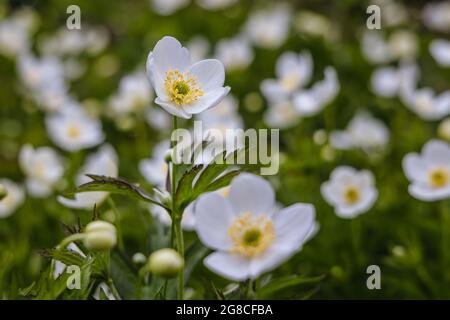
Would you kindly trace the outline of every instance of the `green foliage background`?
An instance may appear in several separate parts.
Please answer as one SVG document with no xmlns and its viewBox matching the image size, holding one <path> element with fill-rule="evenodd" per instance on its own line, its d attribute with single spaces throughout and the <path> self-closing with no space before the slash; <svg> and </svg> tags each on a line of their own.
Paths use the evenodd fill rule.
<svg viewBox="0 0 450 320">
<path fill-rule="evenodd" d="M 401 168 L 401 160 L 406 153 L 419 150 L 425 142 L 436 136 L 437 123 L 423 121 L 403 106 L 398 100 L 377 98 L 367 87 L 373 68 L 361 54 L 359 36 L 365 26 L 367 2 L 354 0 L 336 1 L 289 1 L 295 12 L 306 9 L 327 16 L 340 35 L 339 39 L 332 43 L 291 30 L 288 41 L 278 50 L 255 49 L 255 59 L 247 70 L 227 74 L 226 82 L 240 102 L 240 112 L 247 127 L 265 128 L 262 115 L 266 106 L 261 96 L 261 106 L 249 105 L 248 93 L 259 93 L 259 85 L 263 79 L 272 77 L 276 58 L 285 50 L 311 50 L 315 66 L 314 79 L 321 79 L 324 66 L 333 65 L 337 70 L 341 86 L 339 97 L 316 117 L 303 119 L 299 125 L 281 132 L 282 164 L 278 175 L 270 178 L 277 190 L 277 199 L 286 206 L 298 201 L 315 204 L 320 231 L 300 252 L 274 272 L 271 280 L 282 287 L 265 297 L 275 298 L 450 298 L 450 213 L 448 200 L 435 203 L 424 203 L 414 199 L 407 192 L 408 183 Z M 120 77 L 139 66 L 143 68 L 149 51 L 163 35 L 172 35 L 184 43 L 196 35 L 203 35 L 214 45 L 218 40 L 236 35 L 251 11 L 265 6 L 272 1 L 241 1 L 222 12 L 207 11 L 193 4 L 167 17 L 158 16 L 152 12 L 147 1 L 36 0 L 2 2 L 0 7 L 3 17 L 23 5 L 32 6 L 40 16 L 40 28 L 34 39 L 45 33 L 50 33 L 65 24 L 67 5 L 78 4 L 82 11 L 82 24 L 106 26 L 111 37 L 110 46 L 97 57 L 82 57 L 88 67 L 86 75 L 71 84 L 71 91 L 82 101 L 97 99 L 100 110 L 109 96 L 116 91 Z M 53 247 L 65 236 L 60 222 L 70 225 L 89 222 L 92 212 L 73 211 L 60 205 L 54 196 L 44 200 L 27 197 L 25 204 L 9 218 L 0 220 L 0 297 L 6 299 L 24 298 L 19 291 L 37 280 L 50 261 L 40 254 L 40 250 Z M 0 176 L 19 182 L 24 179 L 17 162 L 17 154 L 23 144 L 52 145 L 46 134 L 43 115 L 31 102 L 19 94 L 14 61 L 0 56 Z M 335 167 L 344 164 L 374 172 L 380 198 L 369 212 L 353 220 L 339 219 L 320 195 L 320 185 Z M 391 131 L 390 145 L 383 155 L 371 159 L 361 151 L 336 152 L 333 161 L 325 160 L 321 155 L 323 147 L 314 143 L 312 138 L 317 129 L 331 130 L 344 128 L 356 111 L 366 109 L 387 124 Z M 120 227 L 124 241 L 124 251 L 113 254 L 120 262 L 112 264 L 122 276 L 120 265 L 126 263 L 135 252 L 148 253 L 165 245 L 167 231 L 153 221 L 145 206 L 118 195 L 115 202 L 121 214 Z M 136 168 L 140 159 L 150 156 L 151 147 L 168 134 L 155 131 L 138 118 L 132 131 L 119 131 L 110 119 L 104 118 L 103 124 L 107 139 L 119 153 L 120 175 L 148 187 Z M 405 28 L 415 31 L 420 39 L 420 64 L 423 75 L 421 81 L 439 91 L 449 87 L 450 70 L 441 70 L 428 53 L 428 44 L 436 35 L 425 30 L 418 18 L 424 1 L 404 1 L 413 18 Z M 229 282 L 215 275 L 198 263 L 187 285 L 192 291 L 192 298 L 217 298 L 214 287 L 220 292 Z M 370 291 L 366 286 L 366 267 L 372 264 L 380 265 L 382 273 L 382 289 Z M 96 64 L 107 55 L 118 63 L 118 71 L 105 79 L 96 74 Z M 72 181 L 88 150 L 73 154 L 63 154 L 68 160 L 67 181 Z M 199 245 L 194 233 L 188 233 L 187 240 L 191 255 L 200 259 L 207 251 Z M 308 284 L 298 279 L 322 275 L 323 279 Z M 98 210 L 105 217 L 111 209 L 106 201 Z M 130 286 L 130 281 L 123 281 L 116 286 Z M 86 298 L 67 295 L 63 298 Z M 139 297 L 130 292 L 129 298 Z"/>
</svg>

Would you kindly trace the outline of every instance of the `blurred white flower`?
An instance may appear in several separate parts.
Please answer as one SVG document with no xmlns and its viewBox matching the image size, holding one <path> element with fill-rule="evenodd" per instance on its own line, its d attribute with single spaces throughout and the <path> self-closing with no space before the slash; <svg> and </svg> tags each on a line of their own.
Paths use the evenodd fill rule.
<svg viewBox="0 0 450 320">
<path fill-rule="evenodd" d="M 193 202 L 184 210 L 181 223 L 182 229 L 186 231 L 193 231 L 195 228 L 195 221 L 196 221 L 194 213 L 194 209 L 195 202 Z M 165 225 L 170 226 L 172 222 L 171 218 L 168 212 L 163 208 L 159 206 L 154 205 L 150 205 L 149 210 L 153 216 L 159 221 Z"/>
<path fill-rule="evenodd" d="M 288 37 L 291 17 L 290 16 L 289 7 L 286 5 L 278 5 L 274 7 L 253 12 L 248 19 L 245 25 L 245 33 L 250 40 L 257 46 L 268 49 L 275 49 L 281 46 L 285 42 Z"/>
<path fill-rule="evenodd" d="M 368 211 L 372 207 L 378 196 L 378 192 L 375 186 L 373 174 L 367 170 L 358 171 L 351 167 L 345 166 L 341 166 L 334 169 L 330 176 L 330 180 L 322 184 L 321 189 L 322 195 L 327 202 L 334 207 L 336 215 L 342 218 L 353 218 Z"/>
<path fill-rule="evenodd" d="M 112 177 L 118 177 L 118 158 L 116 153 L 112 146 L 107 144 L 100 147 L 97 152 L 91 154 L 87 157 L 83 166 L 76 178 L 76 185 L 78 186 L 91 181 L 91 178 L 87 177 L 86 174 L 102 175 Z M 65 206 L 70 208 L 91 210 L 96 203 L 98 205 L 108 197 L 109 193 L 107 192 L 96 192 L 85 192 L 76 194 L 74 199 L 65 198 L 61 196 L 58 196 L 58 201 Z"/>
<path fill-rule="evenodd" d="M 63 107 L 55 113 L 47 115 L 46 120 L 46 125 L 49 137 L 56 145 L 66 151 L 73 152 L 93 147 L 101 143 L 104 139 L 100 120 L 89 116 L 86 113 L 81 106 L 74 104 L 70 104 Z"/>
<path fill-rule="evenodd" d="M 216 46 L 216 58 L 221 61 L 224 65 L 226 70 L 230 71 L 240 69 L 244 69 L 253 62 L 254 54 L 253 49 L 250 45 L 247 39 L 241 36 L 238 36 L 233 38 L 227 39 L 223 39 L 218 42 Z"/>
<path fill-rule="evenodd" d="M 202 243 L 216 251 L 205 258 L 204 263 L 209 269 L 229 279 L 236 281 L 243 281 L 247 279 L 254 279 L 263 273 L 272 270 L 285 261 L 301 249 L 314 226 L 315 209 L 312 205 L 298 203 L 281 210 L 276 210 L 275 195 L 273 190 L 269 183 L 262 178 L 251 174 L 241 174 L 233 180 L 230 186 L 228 198 L 224 198 L 216 193 L 205 194 L 198 199 L 195 206 L 196 226 L 197 233 Z"/>
<path fill-rule="evenodd" d="M 29 38 L 29 32 L 24 24 L 16 19 L 11 18 L 0 21 L 0 52 L 1 54 L 10 58 L 15 58 L 21 55 L 27 53 L 31 44 Z"/>
<path fill-rule="evenodd" d="M 373 73 L 371 77 L 371 90 L 377 95 L 390 98 L 398 96 L 403 88 L 414 87 L 417 83 L 419 75 L 419 67 L 414 63 L 405 61 L 400 64 L 399 68 L 389 67 L 378 67 Z"/>
<path fill-rule="evenodd" d="M 202 60 L 206 58 L 210 49 L 210 45 L 208 40 L 205 37 L 201 36 L 195 36 L 187 43 L 186 47 L 191 55 L 192 61 L 195 62 Z"/>
<path fill-rule="evenodd" d="M 437 95 L 433 89 L 427 87 L 419 89 L 409 86 L 405 86 L 401 92 L 401 98 L 403 103 L 411 110 L 425 120 L 438 120 L 450 114 L 450 90 L 445 91 Z"/>
<path fill-rule="evenodd" d="M 450 67 L 450 41 L 442 39 L 436 39 L 438 40 L 434 40 L 430 43 L 429 50 L 434 59 L 442 66 L 445 67 Z"/>
<path fill-rule="evenodd" d="M 392 0 L 372 0 L 371 3 L 380 6 L 381 12 L 381 19 L 383 27 L 392 27 L 400 25 L 408 22 L 408 12 L 405 6 L 400 2 Z"/>
<path fill-rule="evenodd" d="M 324 79 L 315 83 L 310 89 L 301 90 L 295 93 L 293 97 L 293 103 L 298 113 L 302 116 L 312 116 L 318 114 L 325 107 L 335 99 L 340 90 L 340 86 L 336 71 L 333 67 L 327 67 L 324 71 Z"/>
<path fill-rule="evenodd" d="M 49 147 L 42 147 L 34 149 L 32 145 L 27 144 L 22 147 L 19 156 L 19 163 L 27 178 L 26 185 L 29 193 L 34 196 L 39 197 L 45 197 L 51 194 L 55 185 L 63 175 L 64 171 L 64 167 L 61 159 L 55 150 Z"/>
<path fill-rule="evenodd" d="M 9 216 L 23 203 L 25 198 L 25 194 L 23 188 L 12 181 L 8 179 L 2 178 L 0 180 L 0 184 L 5 188 L 7 193 L 5 197 L 0 200 L 0 218 L 5 218 Z"/>
<path fill-rule="evenodd" d="M 161 15 L 170 15 L 176 11 L 188 5 L 190 1 L 188 0 L 150 0 L 150 1 L 155 12 Z"/>
<path fill-rule="evenodd" d="M 153 149 L 152 153 L 152 157 L 148 159 L 141 160 L 139 164 L 139 169 L 141 173 L 148 182 L 152 185 L 160 188 L 164 188 L 168 172 L 169 172 L 169 167 L 165 159 L 166 152 L 170 149 L 170 140 L 164 140 L 156 145 Z"/>
<path fill-rule="evenodd" d="M 189 52 L 175 38 L 169 37 L 165 37 L 156 44 L 154 49 L 149 55 L 147 61 L 147 73 L 157 96 L 155 103 L 159 105 L 168 112 L 176 116 L 188 119 L 192 117 L 193 114 L 197 114 L 217 105 L 228 93 L 230 89 L 229 87 L 223 87 L 225 77 L 225 73 L 223 65 L 220 61 L 213 59 L 203 60 L 192 64 Z"/>
<path fill-rule="evenodd" d="M 368 61 L 374 64 L 380 64 L 387 63 L 394 60 L 414 58 L 417 54 L 419 49 L 417 36 L 409 30 L 405 30 L 398 30 L 392 33 L 386 41 L 383 32 L 378 30 L 365 30 L 363 33 L 361 43 L 361 48 L 364 55 Z"/>
<path fill-rule="evenodd" d="M 405 156 L 403 160 L 403 169 L 406 176 L 411 183 L 408 189 L 410 195 L 417 199 L 424 201 L 433 201 L 450 198 L 450 147 L 448 143 L 440 140 L 431 140 L 424 145 L 421 154 L 414 153 L 410 153 Z"/>
<path fill-rule="evenodd" d="M 223 9 L 237 2 L 239 0 L 197 0 L 198 5 L 205 9 L 210 10 L 218 10 Z"/>
<path fill-rule="evenodd" d="M 299 122 L 301 118 L 295 107 L 290 99 L 284 99 L 286 100 L 277 101 L 273 102 L 269 101 L 268 108 L 264 114 L 264 120 L 267 125 L 272 128 L 276 128 L 283 129 L 288 128 L 294 126 Z"/>
<path fill-rule="evenodd" d="M 139 112 L 145 109 L 151 102 L 153 98 L 153 94 L 151 86 L 144 72 L 136 72 L 123 77 L 120 82 L 118 91 L 114 96 L 110 98 L 110 107 L 115 116 L 127 115 L 126 114 Z"/>
<path fill-rule="evenodd" d="M 345 130 L 337 130 L 330 133 L 330 141 L 332 146 L 337 149 L 343 149 L 343 150 L 355 148 L 360 148 L 369 153 L 378 150 L 385 148 L 389 141 L 390 135 L 389 130 L 383 122 L 373 117 L 370 114 L 361 112 L 356 114 L 350 122 Z"/>
<path fill-rule="evenodd" d="M 327 17 L 311 11 L 301 11 L 295 18 L 294 24 L 297 31 L 301 33 L 316 37 L 323 37 L 327 41 L 334 41 L 338 39 L 339 35 L 339 30 L 337 25 L 332 23 Z"/>
<path fill-rule="evenodd" d="M 145 117 L 146 121 L 152 128 L 163 131 L 167 131 L 171 128 L 172 124 L 172 120 L 169 114 L 162 109 L 151 106 L 151 107 L 147 108 L 146 114 Z"/>
<path fill-rule="evenodd" d="M 277 60 L 275 68 L 276 79 L 265 79 L 261 84 L 261 90 L 266 99 L 273 101 L 283 100 L 290 97 L 293 93 L 307 84 L 311 79 L 313 68 L 313 63 L 311 55 L 309 52 L 305 52 L 298 54 L 289 51 L 282 54 Z"/>
<path fill-rule="evenodd" d="M 433 2 L 426 4 L 422 12 L 422 18 L 425 25 L 430 29 L 443 32 L 450 32 L 450 1 L 442 1 L 438 2 Z"/>
</svg>

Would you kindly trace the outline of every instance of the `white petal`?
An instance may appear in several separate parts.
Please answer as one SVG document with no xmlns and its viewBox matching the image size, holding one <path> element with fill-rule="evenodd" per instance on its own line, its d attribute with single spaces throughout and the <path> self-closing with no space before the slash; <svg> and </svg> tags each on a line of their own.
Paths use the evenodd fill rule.
<svg viewBox="0 0 450 320">
<path fill-rule="evenodd" d="M 200 88 L 205 92 L 223 87 L 225 79 L 225 72 L 223 64 L 219 60 L 213 59 L 206 59 L 198 62 L 192 65 L 189 69 L 189 73 L 195 76 L 200 85 Z"/>
<path fill-rule="evenodd" d="M 445 164 L 450 165 L 450 148 L 449 144 L 441 140 L 432 140 L 427 142 L 423 148 L 423 155 L 427 161 L 437 164 Z"/>
<path fill-rule="evenodd" d="M 152 54 L 153 62 L 154 67 L 158 69 L 158 71 L 164 74 L 168 71 L 176 69 L 183 73 L 188 67 L 191 63 L 190 55 L 187 49 L 183 47 L 178 40 L 172 37 L 167 36 L 159 40 L 155 46 Z"/>
<path fill-rule="evenodd" d="M 409 193 L 415 198 L 424 201 L 435 201 L 450 198 L 450 184 L 443 188 L 431 188 L 423 184 L 416 183 L 410 185 L 408 189 Z"/>
<path fill-rule="evenodd" d="M 315 210 L 313 205 L 298 203 L 285 208 L 274 214 L 272 219 L 274 224 L 276 237 L 274 245 L 278 248 L 282 248 L 289 252 L 297 251 L 302 245 L 311 229 L 313 228 L 315 216 Z"/>
<path fill-rule="evenodd" d="M 183 108 L 172 103 L 170 103 L 172 102 L 162 101 L 159 97 L 155 99 L 155 103 L 159 105 L 165 110 L 169 113 L 176 116 L 187 119 L 191 119 L 192 115 L 186 112 Z"/>
<path fill-rule="evenodd" d="M 436 61 L 441 65 L 446 67 L 450 66 L 450 41 L 439 39 L 440 40 L 435 40 L 431 42 L 429 49 L 431 54 Z"/>
<path fill-rule="evenodd" d="M 269 100 L 269 101 L 276 102 L 286 99 L 287 95 L 286 91 L 282 88 L 278 81 L 274 79 L 265 79 L 267 80 L 263 80 L 260 86 L 261 91 L 265 97 L 265 98 Z"/>
<path fill-rule="evenodd" d="M 410 153 L 405 156 L 402 163 L 404 172 L 407 178 L 411 181 L 418 181 L 426 183 L 428 178 L 427 175 L 427 168 L 428 168 L 427 164 L 418 154 L 414 153 Z"/>
<path fill-rule="evenodd" d="M 222 87 L 217 89 L 216 89 L 207 93 L 201 97 L 194 103 L 191 105 L 187 105 L 183 107 L 186 112 L 190 114 L 197 114 L 204 111 L 214 107 L 221 102 L 224 97 L 229 93 L 231 87 Z"/>
<path fill-rule="evenodd" d="M 235 213 L 239 215 L 246 212 L 250 212 L 257 215 L 262 214 L 268 214 L 272 212 L 275 206 L 275 194 L 269 182 L 262 178 L 252 174 L 244 173 L 233 179 L 230 186 L 229 199 Z"/>
<path fill-rule="evenodd" d="M 202 196 L 198 199 L 195 206 L 196 228 L 197 233 L 201 241 L 207 246 L 213 249 L 224 250 L 230 249 L 232 245 L 231 240 L 227 232 L 235 217 L 229 202 L 219 195 L 215 193 L 210 193 Z"/>
<path fill-rule="evenodd" d="M 255 279 L 263 273 L 266 272 L 271 271 L 284 262 L 296 252 L 294 251 L 287 251 L 282 248 L 277 247 L 273 246 L 266 250 L 263 254 L 254 258 L 250 262 L 250 278 Z"/>
<path fill-rule="evenodd" d="M 207 268 L 216 273 L 224 277 L 234 281 L 243 281 L 249 278 L 249 265 L 250 261 L 240 256 L 222 252 L 216 252 L 211 254 L 204 259 L 204 264 Z"/>
</svg>

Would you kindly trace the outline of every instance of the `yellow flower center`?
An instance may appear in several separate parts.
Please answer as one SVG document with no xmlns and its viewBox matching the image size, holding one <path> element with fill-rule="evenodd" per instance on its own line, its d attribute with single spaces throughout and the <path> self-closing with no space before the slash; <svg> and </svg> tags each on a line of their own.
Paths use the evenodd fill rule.
<svg viewBox="0 0 450 320">
<path fill-rule="evenodd" d="M 235 220 L 228 230 L 228 235 L 232 238 L 233 246 L 230 252 L 242 255 L 247 258 L 255 257 L 263 253 L 272 243 L 275 238 L 275 232 L 273 226 L 272 221 L 263 215 L 255 216 L 252 213 L 248 212 L 241 216 L 235 219 Z"/>
<path fill-rule="evenodd" d="M 449 171 L 448 169 L 443 167 L 439 167 L 431 171 L 429 175 L 429 181 L 430 185 L 434 188 L 438 188 L 443 187 L 447 185 L 449 181 Z"/>
<path fill-rule="evenodd" d="M 193 76 L 188 73 L 184 73 L 184 74 L 177 70 L 171 70 L 166 73 L 165 87 L 171 101 L 178 105 L 188 105 L 193 103 L 200 97 L 204 95 L 204 92 L 200 88 L 194 76 Z"/>
<path fill-rule="evenodd" d="M 291 73 L 282 79 L 280 85 L 281 83 L 281 87 L 287 91 L 292 91 L 298 87 L 300 80 L 300 78 L 298 74 L 296 73 Z"/>
<path fill-rule="evenodd" d="M 75 126 L 70 126 L 67 130 L 67 135 L 69 138 L 76 139 L 80 137 L 81 133 L 79 127 Z"/>
<path fill-rule="evenodd" d="M 344 195 L 345 202 L 348 204 L 354 204 L 359 201 L 360 197 L 360 193 L 359 192 L 355 187 L 351 186 L 352 187 L 349 187 L 345 190 Z"/>
</svg>

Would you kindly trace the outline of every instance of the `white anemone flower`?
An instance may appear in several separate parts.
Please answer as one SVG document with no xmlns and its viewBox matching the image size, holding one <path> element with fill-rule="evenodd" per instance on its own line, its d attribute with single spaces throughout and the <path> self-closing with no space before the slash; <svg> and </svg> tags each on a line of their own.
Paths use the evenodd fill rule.
<svg viewBox="0 0 450 320">
<path fill-rule="evenodd" d="M 154 11 L 160 15 L 164 15 L 165 16 L 173 14 L 173 13 L 189 4 L 190 0 L 150 0 L 152 4 Z"/>
<path fill-rule="evenodd" d="M 216 251 L 205 258 L 204 263 L 210 270 L 226 278 L 236 281 L 243 281 L 247 279 L 255 279 L 264 272 L 271 271 L 301 249 L 314 225 L 315 210 L 312 205 L 298 203 L 278 211 L 276 209 L 275 194 L 269 183 L 261 177 L 250 174 L 241 174 L 232 181 L 229 190 L 229 194 L 226 199 L 216 193 L 209 193 L 202 196 L 197 200 L 195 208 L 196 224 L 196 231 L 202 243 Z"/>
<path fill-rule="evenodd" d="M 10 58 L 14 58 L 22 54 L 26 53 L 31 45 L 29 37 L 29 33 L 26 27 L 21 23 L 15 19 L 6 19 L 0 22 L 0 53 Z"/>
<path fill-rule="evenodd" d="M 318 114 L 325 107 L 333 101 L 339 92 L 340 86 L 336 71 L 333 67 L 327 67 L 324 72 L 324 79 L 315 83 L 311 88 L 296 92 L 293 97 L 293 103 L 300 116 L 312 116 Z"/>
<path fill-rule="evenodd" d="M 254 58 L 254 54 L 253 49 L 250 45 L 247 39 L 241 36 L 238 36 L 233 38 L 227 39 L 223 39 L 218 42 L 216 46 L 216 58 L 222 62 L 227 70 L 230 71 L 241 69 L 244 69 L 249 66 L 252 62 Z"/>
<path fill-rule="evenodd" d="M 450 33 L 450 1 L 441 1 L 439 2 L 433 2 L 426 4 L 422 12 L 422 18 L 424 23 L 428 28 L 437 31 Z"/>
<path fill-rule="evenodd" d="M 49 147 L 42 147 L 34 149 L 32 145 L 27 144 L 22 147 L 19 156 L 19 163 L 23 171 L 27 177 L 26 186 L 30 194 L 37 197 L 45 197 L 50 195 L 56 184 L 60 179 L 64 172 L 64 167 L 61 158 L 55 150 Z"/>
<path fill-rule="evenodd" d="M 438 120 L 450 114 L 450 90 L 445 91 L 437 95 L 434 90 L 428 87 L 417 89 L 411 86 L 405 86 L 401 91 L 401 99 L 406 106 L 424 120 Z"/>
<path fill-rule="evenodd" d="M 389 98 L 396 97 L 400 95 L 403 88 L 413 87 L 417 84 L 420 73 L 418 66 L 414 63 L 405 61 L 401 63 L 398 68 L 390 67 L 381 67 L 376 69 L 371 76 L 371 83 L 370 85 L 372 92 L 379 96 Z"/>
<path fill-rule="evenodd" d="M 244 27 L 246 36 L 257 46 L 268 49 L 275 49 L 280 47 L 285 42 L 288 37 L 291 17 L 288 6 L 284 5 L 279 5 L 277 6 L 257 11 L 251 14 Z"/>
<path fill-rule="evenodd" d="M 265 79 L 261 84 L 261 90 L 264 96 L 270 101 L 277 101 L 285 99 L 289 97 L 298 90 L 306 85 L 311 80 L 313 69 L 313 63 L 311 55 L 309 52 L 303 52 L 299 54 L 290 51 L 282 54 L 277 60 L 275 69 L 276 79 Z"/>
<path fill-rule="evenodd" d="M 137 72 L 125 76 L 121 79 L 118 92 L 110 100 L 110 105 L 111 109 L 115 115 L 125 115 L 130 113 L 142 111 L 145 107 L 149 106 L 153 98 L 153 94 L 151 86 L 144 72 Z"/>
<path fill-rule="evenodd" d="M 441 39 L 438 39 L 434 40 L 430 43 L 429 50 L 434 59 L 442 66 L 445 67 L 450 67 L 450 41 Z"/>
<path fill-rule="evenodd" d="M 169 114 L 162 109 L 157 107 L 152 106 L 146 109 L 145 119 L 148 125 L 155 129 L 163 131 L 167 131 L 171 129 L 172 123 L 172 119 L 171 119 Z"/>
<path fill-rule="evenodd" d="M 411 183 L 408 190 L 411 196 L 422 201 L 433 201 L 450 198 L 450 147 L 448 143 L 440 140 L 431 140 L 423 146 L 421 154 L 413 153 L 407 154 L 403 160 L 403 167 L 405 175 Z"/>
<path fill-rule="evenodd" d="M 168 164 L 165 160 L 166 153 L 170 148 L 170 140 L 164 140 L 156 145 L 153 149 L 152 153 L 152 157 L 147 159 L 141 160 L 139 164 L 139 169 L 141 173 L 147 181 L 149 183 L 154 186 L 161 188 L 164 188 L 167 177 L 169 170 Z"/>
<path fill-rule="evenodd" d="M 25 198 L 25 193 L 22 187 L 18 185 L 14 182 L 8 179 L 3 178 L 0 179 L 0 183 L 6 191 L 6 196 L 0 199 L 0 218 L 5 218 L 9 216 L 17 210 L 20 205 L 24 202 Z"/>
<path fill-rule="evenodd" d="M 388 127 L 381 121 L 373 117 L 367 113 L 363 112 L 356 114 L 350 122 L 345 130 L 339 130 L 333 131 L 330 135 L 330 141 L 332 146 L 337 149 L 345 150 L 355 148 L 360 148 L 367 152 L 378 150 L 385 148 L 389 141 L 390 135 Z"/>
<path fill-rule="evenodd" d="M 372 207 L 378 196 L 378 192 L 375 186 L 373 174 L 369 171 L 365 170 L 358 171 L 351 167 L 345 166 L 341 166 L 334 169 L 330 176 L 330 180 L 322 184 L 321 189 L 322 195 L 327 202 L 334 207 L 336 215 L 342 218 L 353 218 L 368 211 Z"/>
<path fill-rule="evenodd" d="M 57 146 L 66 151 L 73 152 L 93 147 L 101 143 L 104 139 L 100 120 L 87 115 L 83 108 L 76 104 L 70 104 L 63 107 L 55 113 L 47 115 L 46 122 L 47 130 L 50 138 Z"/>
<path fill-rule="evenodd" d="M 264 120 L 267 125 L 272 128 L 286 129 L 295 126 L 299 122 L 301 118 L 295 107 L 290 99 L 286 99 L 281 101 L 269 102 L 268 108 L 264 114 Z"/>
<path fill-rule="evenodd" d="M 194 63 L 191 62 L 191 58 L 189 52 L 174 37 L 163 37 L 156 45 L 154 49 L 149 55 L 147 61 L 147 73 L 157 96 L 154 102 L 173 115 L 187 119 L 191 118 L 193 114 L 197 114 L 215 106 L 230 92 L 230 87 L 223 87 L 225 78 L 225 73 L 223 64 L 219 60 L 211 59 L 204 60 Z"/>
<path fill-rule="evenodd" d="M 87 157 L 83 166 L 76 178 L 76 184 L 77 186 L 91 181 L 91 178 L 87 177 L 86 174 L 102 175 L 112 177 L 118 177 L 118 157 L 112 146 L 108 145 L 101 146 L 97 152 L 91 154 Z M 70 208 L 90 210 L 94 207 L 95 204 L 99 205 L 101 203 L 106 199 L 109 194 L 108 192 L 96 192 L 92 192 L 76 193 L 74 199 L 65 198 L 61 196 L 58 197 L 58 201 L 65 206 Z"/>
</svg>

